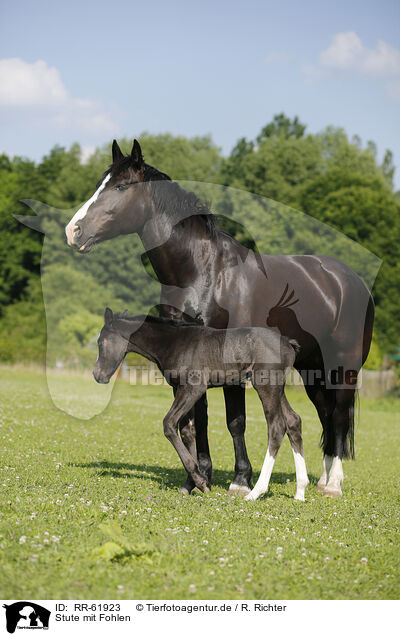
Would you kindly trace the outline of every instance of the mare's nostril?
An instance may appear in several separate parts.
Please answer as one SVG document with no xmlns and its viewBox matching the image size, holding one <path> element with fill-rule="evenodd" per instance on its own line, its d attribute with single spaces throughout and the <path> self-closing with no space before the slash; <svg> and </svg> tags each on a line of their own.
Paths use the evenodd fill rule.
<svg viewBox="0 0 400 636">
<path fill-rule="evenodd" d="M 79 222 L 77 222 L 73 230 L 74 238 L 80 238 L 82 234 L 82 230 L 79 224 Z"/>
</svg>

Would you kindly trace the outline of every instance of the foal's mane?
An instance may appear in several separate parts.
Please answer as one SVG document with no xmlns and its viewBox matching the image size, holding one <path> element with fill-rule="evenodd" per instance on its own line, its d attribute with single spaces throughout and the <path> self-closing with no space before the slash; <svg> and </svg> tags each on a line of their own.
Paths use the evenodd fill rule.
<svg viewBox="0 0 400 636">
<path fill-rule="evenodd" d="M 140 314 L 131 316 L 126 314 L 125 312 L 121 313 L 116 312 L 114 315 L 114 319 L 119 320 L 124 320 L 130 322 L 144 322 L 152 324 L 173 326 L 178 327 L 197 327 L 204 326 L 202 322 L 196 321 L 192 322 L 188 322 L 174 319 L 167 317 L 156 316 L 145 314 Z"/>
</svg>

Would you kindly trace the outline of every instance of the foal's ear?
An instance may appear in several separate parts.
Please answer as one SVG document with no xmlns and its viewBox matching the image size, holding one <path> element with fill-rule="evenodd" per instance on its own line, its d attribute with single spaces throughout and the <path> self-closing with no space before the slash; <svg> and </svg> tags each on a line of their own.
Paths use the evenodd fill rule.
<svg viewBox="0 0 400 636">
<path fill-rule="evenodd" d="M 105 324 L 107 327 L 111 326 L 113 319 L 113 313 L 111 309 L 107 307 L 105 310 L 104 316 L 104 320 Z"/>
<path fill-rule="evenodd" d="M 124 156 L 116 140 L 114 138 L 112 145 L 112 157 L 113 163 L 114 163 L 122 159 Z"/>
<path fill-rule="evenodd" d="M 133 143 L 132 149 L 131 152 L 131 156 L 134 166 L 136 169 L 140 169 L 144 161 L 143 158 L 142 151 L 139 142 L 135 139 Z"/>
</svg>

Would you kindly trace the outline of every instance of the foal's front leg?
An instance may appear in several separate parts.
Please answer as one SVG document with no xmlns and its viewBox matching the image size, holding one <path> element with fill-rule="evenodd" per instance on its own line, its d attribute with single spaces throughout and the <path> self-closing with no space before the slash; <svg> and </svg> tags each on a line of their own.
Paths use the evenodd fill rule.
<svg viewBox="0 0 400 636">
<path fill-rule="evenodd" d="M 178 424 L 180 436 L 185 446 L 191 455 L 197 460 L 196 443 L 196 433 L 194 421 L 194 410 L 193 408 L 182 418 L 181 418 Z M 190 494 L 195 487 L 195 483 L 189 474 L 187 474 L 187 478 L 184 485 L 180 491 L 183 494 Z"/>
<path fill-rule="evenodd" d="M 204 476 L 200 472 L 197 460 L 192 455 L 179 437 L 178 432 L 178 427 L 179 421 L 192 407 L 206 389 L 203 387 L 186 385 L 181 386 L 177 389 L 173 405 L 165 417 L 163 422 L 165 435 L 173 445 L 177 452 L 188 474 L 193 481 L 196 487 L 203 491 L 208 490 L 207 482 Z"/>
<path fill-rule="evenodd" d="M 196 446 L 196 432 L 194 422 L 194 410 L 193 408 L 179 420 L 179 425 L 178 425 L 180 436 L 185 446 L 193 457 L 197 459 Z M 190 494 L 195 487 L 195 484 L 188 473 L 186 481 L 180 492 L 183 494 Z M 176 395 L 177 389 L 174 386 L 173 390 L 174 398 Z"/>
</svg>

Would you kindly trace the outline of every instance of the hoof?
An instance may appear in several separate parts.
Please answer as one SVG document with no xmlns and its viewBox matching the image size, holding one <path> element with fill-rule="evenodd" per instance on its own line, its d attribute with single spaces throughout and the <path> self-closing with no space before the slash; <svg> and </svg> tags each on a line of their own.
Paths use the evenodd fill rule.
<svg viewBox="0 0 400 636">
<path fill-rule="evenodd" d="M 340 489 L 330 488 L 326 487 L 323 492 L 324 496 L 330 498 L 341 498 L 342 496 L 342 492 Z"/>
<path fill-rule="evenodd" d="M 210 488 L 207 482 L 207 481 L 204 480 L 195 485 L 193 490 L 196 490 L 203 493 L 204 492 L 210 492 Z"/>
<path fill-rule="evenodd" d="M 237 495 L 245 497 L 251 492 L 249 487 L 242 485 L 231 483 L 228 490 L 228 493 L 232 495 Z"/>
<path fill-rule="evenodd" d="M 183 495 L 187 496 L 185 495 L 190 495 L 190 491 L 185 487 L 182 487 L 179 492 L 181 492 L 179 493 Z"/>
<path fill-rule="evenodd" d="M 244 498 L 245 501 L 254 501 L 258 499 L 261 495 L 262 494 L 257 494 L 256 492 L 252 491 L 250 491 Z"/>
<path fill-rule="evenodd" d="M 326 484 L 318 483 L 316 489 L 316 491 L 320 493 L 324 493 L 326 486 Z"/>
<path fill-rule="evenodd" d="M 304 495 L 301 495 L 297 496 L 297 494 L 294 498 L 294 501 L 299 501 L 304 502 L 305 500 L 305 499 Z"/>
</svg>

